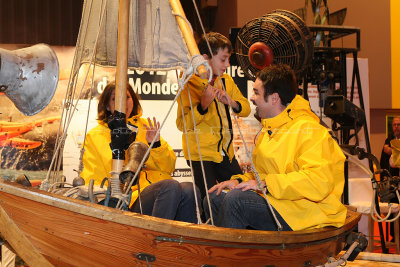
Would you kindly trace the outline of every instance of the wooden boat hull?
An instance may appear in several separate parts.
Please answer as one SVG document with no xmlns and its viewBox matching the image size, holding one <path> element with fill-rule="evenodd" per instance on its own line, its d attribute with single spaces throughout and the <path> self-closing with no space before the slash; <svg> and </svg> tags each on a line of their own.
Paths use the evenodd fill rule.
<svg viewBox="0 0 400 267">
<path fill-rule="evenodd" d="M 231 229 L 166 220 L 129 212 L 125 212 L 74 199 L 70 199 L 34 189 L 29 189 L 4 181 L 0 181 L 0 205 L 24 233 L 35 247 L 52 263 L 57 266 L 146 266 L 147 262 L 151 266 L 312 266 L 325 263 L 328 256 L 336 256 L 343 247 L 346 236 L 356 225 L 360 218 L 360 214 L 349 211 L 345 226 L 338 228 L 328 227 L 323 229 L 291 232 L 275 232 Z"/>
</svg>

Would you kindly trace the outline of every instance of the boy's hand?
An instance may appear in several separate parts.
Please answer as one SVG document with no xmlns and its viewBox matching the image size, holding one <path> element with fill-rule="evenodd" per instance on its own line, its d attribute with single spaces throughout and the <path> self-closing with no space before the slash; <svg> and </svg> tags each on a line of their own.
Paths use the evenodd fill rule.
<svg viewBox="0 0 400 267">
<path fill-rule="evenodd" d="M 230 106 L 234 109 L 236 109 L 238 108 L 238 104 L 233 100 L 231 98 L 228 94 L 225 93 L 227 92 L 221 89 L 217 89 L 216 95 L 219 102 L 220 102 L 226 105 L 229 105 L 230 102 Z"/>
<path fill-rule="evenodd" d="M 201 98 L 201 106 L 203 110 L 206 110 L 213 100 L 215 99 L 216 95 L 218 89 L 214 88 L 213 86 L 209 84 L 203 91 Z"/>
</svg>

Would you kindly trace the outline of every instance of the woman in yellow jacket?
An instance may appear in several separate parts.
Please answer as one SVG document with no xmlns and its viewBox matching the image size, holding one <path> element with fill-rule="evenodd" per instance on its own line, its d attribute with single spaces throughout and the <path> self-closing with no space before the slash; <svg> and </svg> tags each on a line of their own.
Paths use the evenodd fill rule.
<svg viewBox="0 0 400 267">
<path fill-rule="evenodd" d="M 143 214 L 150 215 L 157 217 L 196 223 L 197 222 L 196 213 L 195 198 L 192 183 L 186 182 L 180 183 L 173 179 L 170 175 L 175 169 L 176 156 L 173 150 L 164 139 L 158 138 L 152 147 L 149 157 L 140 173 L 139 179 L 139 183 L 141 191 L 140 196 Z M 98 108 L 98 122 L 100 123 L 87 134 L 85 142 L 85 151 L 83 157 L 83 164 L 84 168 L 81 174 L 87 185 L 90 179 L 94 179 L 95 184 L 100 184 L 104 178 L 110 176 L 112 164 L 112 154 L 110 146 L 111 140 L 111 136 L 110 129 L 107 124 L 114 112 L 115 102 L 115 83 L 110 83 L 105 88 L 99 99 Z M 138 97 L 135 93 L 129 83 L 127 86 L 127 94 L 126 113 L 127 127 L 137 134 L 135 140 L 146 144 L 150 144 L 156 134 L 160 124 L 153 117 L 153 122 L 149 119 L 141 118 L 142 112 Z M 130 210 L 136 212 L 140 212 L 140 207 L 137 186 L 133 186 Z"/>
<path fill-rule="evenodd" d="M 268 67 L 259 73 L 254 84 L 254 93 L 251 99 L 255 105 L 263 127 L 257 139 L 256 146 L 253 153 L 253 162 L 256 169 L 259 174 L 262 185 L 267 187 L 267 197 L 277 216 L 284 230 L 299 230 L 317 228 L 328 226 L 341 227 L 345 221 L 347 210 L 341 202 L 344 184 L 344 164 L 345 158 L 339 146 L 326 129 L 320 125 L 318 117 L 311 111 L 309 102 L 300 96 L 296 95 L 297 83 L 293 72 L 288 65 L 277 65 Z M 230 180 L 219 184 L 209 190 L 211 205 L 217 226 L 232 228 L 250 228 L 264 230 L 277 230 L 276 224 L 262 195 L 258 194 L 254 173 L 233 176 Z M 221 191 L 226 188 L 231 190 L 227 194 Z M 205 213 L 209 210 L 204 207 Z"/>
</svg>

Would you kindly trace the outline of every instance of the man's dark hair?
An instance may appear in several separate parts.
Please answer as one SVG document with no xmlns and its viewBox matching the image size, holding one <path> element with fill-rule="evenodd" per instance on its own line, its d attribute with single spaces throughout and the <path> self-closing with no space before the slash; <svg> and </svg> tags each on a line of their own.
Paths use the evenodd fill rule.
<svg viewBox="0 0 400 267">
<path fill-rule="evenodd" d="M 210 59 L 212 56 L 210 53 L 207 43 L 206 39 L 207 39 L 210 45 L 212 52 L 213 56 L 217 54 L 219 49 L 223 49 L 228 48 L 228 52 L 231 53 L 232 51 L 232 45 L 229 39 L 223 35 L 219 33 L 215 32 L 210 32 L 202 36 L 198 43 L 198 47 L 201 55 L 206 54 L 207 54 Z"/>
<path fill-rule="evenodd" d="M 264 88 L 264 97 L 265 101 L 267 101 L 268 96 L 274 93 L 278 93 L 282 104 L 286 106 L 288 104 L 293 100 L 297 93 L 297 82 L 296 77 L 294 72 L 288 65 L 284 64 L 277 64 L 275 65 L 271 65 L 258 72 L 256 76 L 258 78 L 261 80 Z"/>
</svg>

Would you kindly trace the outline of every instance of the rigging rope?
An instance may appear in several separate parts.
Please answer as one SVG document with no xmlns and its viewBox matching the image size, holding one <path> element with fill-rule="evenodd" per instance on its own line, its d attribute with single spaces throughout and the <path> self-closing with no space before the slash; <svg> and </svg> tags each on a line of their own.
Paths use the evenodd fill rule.
<svg viewBox="0 0 400 267">
<path fill-rule="evenodd" d="M 372 182 L 373 192 L 373 193 L 371 201 L 370 214 L 373 220 L 379 222 L 392 222 L 396 220 L 400 217 L 400 211 L 398 211 L 397 215 L 393 218 L 392 219 L 388 219 L 392 213 L 392 203 L 388 203 L 388 210 L 387 214 L 383 219 L 379 214 L 376 209 L 375 201 L 377 193 L 377 185 L 376 180 L 374 178 L 374 173 L 372 173 L 370 169 L 360 162 L 357 157 L 349 153 L 344 150 L 341 151 L 348 157 L 348 161 L 356 165 L 362 169 L 371 179 L 371 180 L 376 182 Z M 400 196 L 398 190 L 396 190 L 396 195 L 400 203 Z M 376 216 L 377 218 L 374 217 Z"/>
<path fill-rule="evenodd" d="M 60 122 L 59 130 L 57 136 L 55 147 L 55 151 L 53 155 L 51 163 L 45 179 L 43 181 L 40 186 L 40 189 L 44 190 L 48 190 L 50 185 L 49 182 L 51 171 L 56 161 L 61 158 L 60 154 L 64 145 L 67 134 L 67 130 L 70 124 L 77 105 L 79 101 L 83 91 L 90 69 L 89 67 L 87 71 L 75 105 L 73 104 L 73 100 L 77 83 L 79 71 L 79 68 L 75 69 L 75 67 L 71 72 L 70 78 L 68 82 L 68 87 L 66 94 L 66 101 L 65 105 L 69 111 L 69 106 L 72 105 L 73 107 L 70 112 L 66 111 L 65 118 L 64 127 L 62 130 L 62 122 Z M 104 22 L 105 6 L 107 1 L 104 1 L 101 10 L 99 29 L 97 33 L 94 45 L 95 49 L 93 51 L 89 65 L 90 66 L 93 64 L 95 56 L 97 50 L 97 46 L 100 33 L 100 29 Z M 81 62 L 76 59 L 78 54 L 78 46 L 75 52 L 73 65 L 76 66 L 76 62 Z M 59 163 L 55 169 L 60 170 L 61 159 Z M 64 108 L 62 112 L 62 118 L 64 115 Z M 60 132 L 62 132 L 62 136 L 59 138 Z M 84 53 L 80 53 L 80 57 L 81 55 Z M 70 85 L 73 83 L 75 85 Z"/>
<path fill-rule="evenodd" d="M 82 147 L 80 151 L 79 165 L 78 176 L 80 176 L 80 174 L 83 170 L 83 155 L 85 151 L 86 138 L 88 127 L 90 110 L 92 101 L 92 88 L 94 88 L 94 79 L 92 79 L 92 82 L 91 87 L 89 91 L 89 98 L 88 109 L 86 118 L 86 122 L 84 134 L 83 136 L 84 136 Z M 92 77 L 94 77 L 96 64 L 93 64 L 93 68 Z M 95 50 L 97 51 L 97 46 Z"/>
<path fill-rule="evenodd" d="M 174 12 L 172 12 L 172 15 L 177 16 L 184 20 L 188 25 L 190 28 L 192 35 L 193 33 L 193 29 L 190 23 L 185 16 L 183 16 L 180 14 L 178 14 Z"/>
<path fill-rule="evenodd" d="M 190 90 L 188 90 L 188 98 L 190 103 L 191 109 L 191 114 L 193 122 L 193 130 L 195 134 L 196 142 L 196 143 L 198 150 L 199 156 L 203 179 L 204 185 L 206 189 L 207 194 L 206 194 L 208 202 L 209 204 L 209 198 L 207 190 L 207 183 L 205 175 L 204 166 L 202 158 L 202 156 L 199 141 L 197 128 L 196 126 L 194 114 L 192 101 L 191 99 Z M 183 121 L 185 120 L 183 110 L 182 108 L 182 113 Z M 212 214 L 211 211 L 210 204 L 209 206 L 210 210 L 210 214 Z M 187 135 L 187 130 L 185 133 L 186 137 Z M 192 168 L 192 174 L 194 173 Z M 213 218 L 212 220 L 212 225 L 213 223 Z M 190 154 L 190 151 L 187 152 Z"/>
<path fill-rule="evenodd" d="M 66 114 L 64 117 L 64 131 L 61 138 L 57 138 L 58 144 L 56 142 L 55 153 L 51 162 L 48 174 L 42 184 L 40 189 L 44 189 L 48 184 L 51 170 L 55 164 L 59 169 L 61 162 L 61 156 L 56 158 L 64 144 L 67 134 L 66 130 L 71 122 L 73 114 L 76 110 L 76 106 L 78 103 L 83 91 L 85 83 L 83 83 L 79 93 L 78 100 L 73 104 L 73 95 L 74 97 L 78 78 L 79 68 L 75 68 L 71 71 L 71 75 L 68 84 L 68 89 L 66 93 Z M 171 111 L 172 107 L 175 103 L 185 85 L 192 75 L 193 72 L 192 67 L 197 74 L 197 66 L 201 65 L 205 65 L 209 72 L 209 83 L 212 77 L 212 73 L 211 68 L 201 55 L 196 55 L 191 58 L 191 63 L 189 70 L 185 70 L 185 74 L 179 82 L 180 89 L 173 102 L 157 133 L 157 137 Z M 106 1 L 104 1 L 102 5 L 100 17 L 99 30 L 97 33 L 94 45 L 95 49 L 93 51 L 89 65 L 90 66 L 94 64 L 96 51 L 100 33 L 100 29 L 104 22 Z M 253 162 L 251 162 L 251 168 L 255 175 L 258 187 L 264 192 L 264 196 L 266 197 L 266 189 L 261 187 L 261 182 L 258 173 L 254 166 Z M 238 127 L 247 155 L 251 159 L 250 153 L 239 127 Z M 198 11 L 197 5 L 194 2 L 195 9 L 204 34 L 206 33 Z M 74 59 L 74 66 L 76 66 L 76 62 L 80 62 L 79 57 L 77 56 L 80 51 L 76 48 Z M 125 192 L 119 200 L 119 205 L 122 199 L 122 201 L 126 202 L 127 193 Z M 269 203 L 267 198 L 265 198 L 273 214 L 278 226 L 280 225 Z M 145 159 L 149 153 L 155 141 L 155 138 L 150 145 L 150 147 L 144 158 Z M 86 81 L 90 70 L 89 66 L 84 79 Z M 134 177 L 131 181 L 131 185 L 138 174 L 136 172 Z M 207 44 L 212 56 L 211 48 L 207 39 Z M 234 114 L 234 119 L 237 126 L 239 125 Z M 202 165 L 203 178 L 205 181 L 204 172 L 204 168 Z M 183 19 L 191 26 L 187 19 L 180 16 Z M 226 87 L 222 84 L 222 87 L 226 94 Z M 142 160 L 140 166 L 144 166 L 144 160 Z M 232 108 L 231 103 L 228 103 L 231 110 Z M 89 30 L 87 25 L 85 31 Z M 217 101 L 219 106 L 222 104 Z M 54 163 L 58 160 L 58 164 Z M 208 194 L 207 192 L 207 197 L 209 202 Z M 115 184 L 114 187 L 118 187 Z"/>
<path fill-rule="evenodd" d="M 142 168 L 157 138 L 160 134 L 160 132 L 164 125 L 171 112 L 173 107 L 181 93 L 185 85 L 193 74 L 193 71 L 197 69 L 198 66 L 203 65 L 208 69 L 211 69 L 206 60 L 201 60 L 197 57 L 200 55 L 196 55 L 191 58 L 190 67 L 184 73 L 178 84 L 179 85 L 179 89 L 174 99 L 157 132 L 156 135 L 152 141 L 142 160 L 139 165 L 138 169 Z M 122 208 L 122 201 L 126 201 L 128 197 L 129 190 L 132 186 L 135 181 L 136 181 L 137 177 L 140 172 L 135 172 L 135 173 L 121 199 L 118 200 L 117 207 L 118 209 Z M 197 204 L 197 197 L 196 190 L 194 190 L 196 203 L 196 209 L 199 214 L 199 208 Z M 139 203 L 141 207 L 141 200 L 139 196 Z M 210 79 L 212 77 L 210 74 Z M 140 197 L 140 191 L 139 194 Z"/>
<path fill-rule="evenodd" d="M 282 228 L 282 227 L 276 216 L 276 215 L 270 203 L 269 202 L 266 194 L 267 190 L 267 186 L 263 187 L 261 183 L 261 179 L 257 170 L 256 169 L 252 160 L 252 157 L 240 129 L 239 124 L 237 120 L 237 116 L 232 112 L 232 116 L 238 129 L 247 156 L 250 160 L 251 169 L 254 174 L 259 190 L 262 192 L 265 199 L 268 207 L 272 214 L 277 226 L 279 232 Z M 195 8 L 198 19 L 204 36 L 206 36 L 206 34 L 197 5 L 194 0 L 192 0 L 193 4 Z M 213 57 L 213 53 L 211 47 L 207 38 L 205 38 L 210 55 Z M 209 195 L 206 187 L 206 195 L 209 207 L 210 206 Z M 227 94 L 227 92 L 224 83 L 221 83 L 223 91 Z M 203 174 L 204 184 L 206 185 L 203 166 L 201 161 L 201 163 Z M 233 110 L 230 102 L 228 100 L 229 110 Z M 217 101 L 218 107 L 220 109 L 221 102 Z M 219 80 L 221 80 L 219 73 L 218 76 Z M 193 106 L 191 105 L 192 109 L 193 111 Z M 230 114 L 225 114 L 228 116 Z M 196 136 L 197 138 L 197 131 Z M 194 116 L 193 119 L 194 122 Z"/>
<path fill-rule="evenodd" d="M 198 223 L 202 222 L 201 220 L 200 211 L 198 205 L 197 196 L 197 192 L 195 189 L 196 187 L 194 179 L 194 177 L 192 174 L 192 183 L 195 194 L 196 212 Z M 182 122 L 183 121 L 184 133 L 186 137 L 186 143 L 187 147 L 189 147 L 189 143 L 187 131 L 186 122 L 183 118 Z M 191 153 L 189 153 L 189 164 L 191 171 L 191 173 L 194 173 L 192 163 L 191 157 Z M 181 96 L 180 95 L 179 99 L 181 106 L 181 112 L 183 116 L 184 114 L 184 113 Z M 179 83 L 179 89 L 180 91 L 183 90 L 184 86 L 180 81 Z M 186 80 L 185 84 L 187 83 L 187 80 L 186 79 L 182 77 L 183 78 L 179 80 L 181 81 Z M 176 71 L 176 75 L 178 79 L 178 74 Z M 211 215 L 211 219 L 213 222 L 213 219 Z M 210 210 L 210 215 L 211 213 L 211 208 Z M 191 76 L 192 75 L 188 76 L 191 77 Z"/>
</svg>

